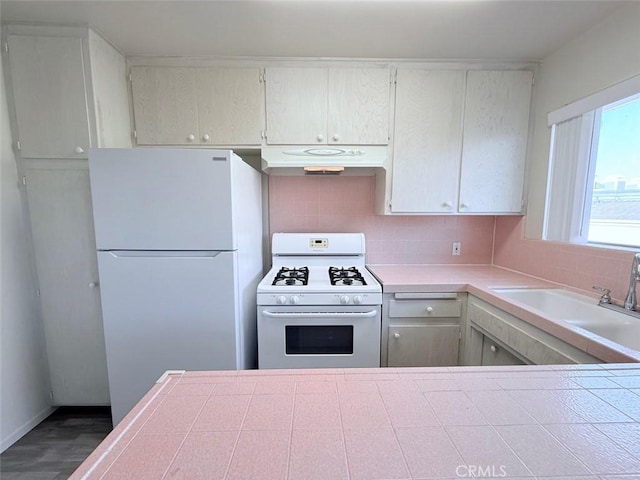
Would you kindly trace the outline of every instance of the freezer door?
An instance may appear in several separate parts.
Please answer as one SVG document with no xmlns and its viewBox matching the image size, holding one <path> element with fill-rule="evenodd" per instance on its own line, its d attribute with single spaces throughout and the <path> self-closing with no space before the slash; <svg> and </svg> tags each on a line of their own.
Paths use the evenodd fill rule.
<svg viewBox="0 0 640 480">
<path fill-rule="evenodd" d="M 114 426 L 134 406 L 166 370 L 209 370 L 237 368 L 237 346 L 238 342 L 237 303 L 234 286 L 236 282 L 236 252 L 98 252 L 98 256 L 109 382 Z"/>
<path fill-rule="evenodd" d="M 232 226 L 230 167 L 230 161 L 242 161 L 228 150 L 198 150 L 137 148 L 133 149 L 91 149 L 89 161 L 97 248 L 103 250 L 232 250 L 237 247 Z"/>
</svg>

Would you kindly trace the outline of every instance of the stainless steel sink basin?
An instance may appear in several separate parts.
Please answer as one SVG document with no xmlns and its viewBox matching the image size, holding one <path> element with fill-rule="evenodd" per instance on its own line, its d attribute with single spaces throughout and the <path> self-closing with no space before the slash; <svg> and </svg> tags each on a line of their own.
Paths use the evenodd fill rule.
<svg viewBox="0 0 640 480">
<path fill-rule="evenodd" d="M 550 318 L 563 321 L 591 332 L 602 337 L 629 348 L 640 351 L 640 319 L 597 306 L 597 300 L 589 297 L 561 289 L 496 288 L 492 288 L 495 292 L 508 298 L 538 310 Z"/>
</svg>

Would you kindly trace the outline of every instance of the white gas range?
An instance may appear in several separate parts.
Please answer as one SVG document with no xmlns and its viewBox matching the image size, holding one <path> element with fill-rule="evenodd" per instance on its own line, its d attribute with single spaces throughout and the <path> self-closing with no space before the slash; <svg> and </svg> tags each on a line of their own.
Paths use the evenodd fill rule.
<svg viewBox="0 0 640 480">
<path fill-rule="evenodd" d="M 382 288 L 365 266 L 365 240 L 363 234 L 309 233 L 279 233 L 272 236 L 272 268 L 257 287 L 258 323 L 258 368 L 307 368 L 380 367 L 380 341 Z"/>
</svg>

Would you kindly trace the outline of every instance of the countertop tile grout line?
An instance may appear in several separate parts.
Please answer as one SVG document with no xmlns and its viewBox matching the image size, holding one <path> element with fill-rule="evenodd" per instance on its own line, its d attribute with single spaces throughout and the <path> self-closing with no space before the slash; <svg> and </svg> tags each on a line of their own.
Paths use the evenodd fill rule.
<svg viewBox="0 0 640 480">
<path fill-rule="evenodd" d="M 489 425 L 498 437 L 507 447 L 520 462 L 531 475 L 531 477 L 536 477 L 536 476 L 525 462 L 517 453 L 511 446 L 500 434 L 498 430 L 494 424 L 488 419 L 480 409 L 476 405 L 476 407 L 485 418 L 488 421 Z M 471 401 L 474 406 L 475 406 L 473 399 L 469 395 L 467 391 L 464 391 L 465 396 Z M 540 425 L 535 417 L 534 417 L 528 412 L 527 412 L 532 419 L 539 425 Z M 500 390 L 491 390 L 494 391 L 501 391 L 507 393 L 500 386 Z M 511 395 L 508 397 L 512 399 Z M 465 457 L 461 455 L 463 459 Z"/>
<path fill-rule="evenodd" d="M 377 392 L 386 414 L 389 420 L 390 426 L 393 433 L 394 438 L 399 449 L 407 472 L 409 475 L 408 479 L 412 479 L 413 477 L 404 451 L 397 435 L 396 428 L 393 424 L 391 417 L 378 383 L 379 382 L 375 381 L 376 389 Z M 416 380 L 411 380 L 415 387 L 419 389 L 415 381 Z M 425 397 L 423 396 L 429 407 L 431 408 L 431 406 Z"/>
<path fill-rule="evenodd" d="M 343 443 L 343 449 L 345 458 L 347 477 L 348 480 L 351 480 L 352 476 L 348 453 L 346 443 L 346 439 L 345 435 L 343 419 L 342 414 L 342 403 L 339 389 L 336 383 L 336 391 L 338 406 L 338 413 L 340 424 L 340 430 L 341 436 Z M 346 374 L 344 380 L 346 383 Z"/>
<path fill-rule="evenodd" d="M 293 400 L 293 405 L 290 425 L 289 438 L 287 453 L 287 466 L 285 474 L 285 479 L 290 479 L 291 461 L 291 457 L 293 442 L 293 437 L 295 417 L 296 407 L 296 397 L 298 385 L 298 381 L 294 381 L 293 386 L 293 392 L 292 396 Z"/>
<path fill-rule="evenodd" d="M 252 393 L 246 407 L 244 412 L 243 417 L 238 430 L 236 439 L 234 443 L 232 451 L 229 457 L 228 463 L 223 476 L 224 479 L 228 478 L 229 473 L 236 451 L 240 436 L 242 432 L 242 428 L 246 419 L 250 407 L 255 393 Z M 254 383 L 253 392 L 255 392 L 256 387 L 258 383 Z M 236 384 L 235 380 L 233 383 Z"/>
<path fill-rule="evenodd" d="M 169 473 L 171 468 L 187 438 L 192 431 L 194 426 L 205 407 L 209 399 L 212 395 L 215 389 L 217 384 L 214 383 L 210 391 L 206 397 L 202 405 L 195 416 L 178 447 L 175 452 L 171 460 L 168 464 L 161 478 L 161 479 L 165 479 Z M 170 390 L 168 394 L 172 391 Z"/>
</svg>

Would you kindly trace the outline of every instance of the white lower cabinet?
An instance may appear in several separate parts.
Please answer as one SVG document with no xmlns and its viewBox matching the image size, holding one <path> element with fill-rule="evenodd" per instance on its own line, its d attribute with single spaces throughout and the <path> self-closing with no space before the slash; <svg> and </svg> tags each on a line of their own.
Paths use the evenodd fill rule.
<svg viewBox="0 0 640 480">
<path fill-rule="evenodd" d="M 482 366 L 522 365 L 527 363 L 516 354 L 499 342 L 489 336 L 482 333 L 474 327 L 470 327 L 470 340 L 468 344 L 470 351 L 468 352 L 469 364 L 473 365 Z"/>
<path fill-rule="evenodd" d="M 603 363 L 601 360 L 526 322 L 480 299 L 470 295 L 468 301 L 466 327 L 466 341 L 465 364 L 470 365 L 549 364 Z"/>
<path fill-rule="evenodd" d="M 463 312 L 462 300 L 455 293 L 450 294 L 399 293 L 397 294 L 385 294 L 383 300 L 383 312 L 381 362 L 381 366 L 398 367 L 427 366 L 451 366 L 458 365 L 460 348 L 461 327 L 460 323 Z"/>
<path fill-rule="evenodd" d="M 26 189 L 37 271 L 44 328 L 54 405 L 109 405 L 109 395 L 104 337 L 100 305 L 100 296 L 88 168 L 84 168 L 64 169 L 41 168 L 25 170 Z"/>
</svg>

